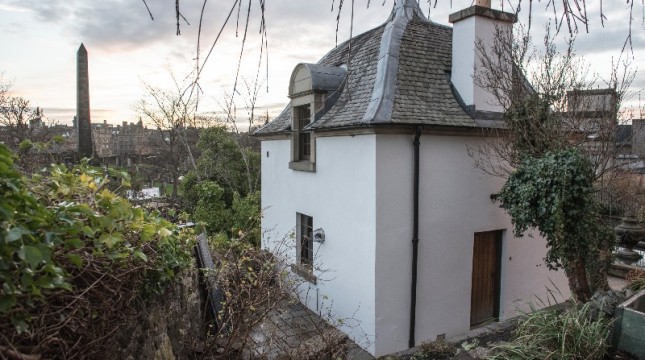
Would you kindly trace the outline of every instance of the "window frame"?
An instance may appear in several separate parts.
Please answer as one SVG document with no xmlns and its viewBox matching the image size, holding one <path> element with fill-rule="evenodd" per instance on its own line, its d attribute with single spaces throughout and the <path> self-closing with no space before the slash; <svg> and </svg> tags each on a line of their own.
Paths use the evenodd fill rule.
<svg viewBox="0 0 645 360">
<path fill-rule="evenodd" d="M 294 272 L 310 282 L 316 284 L 316 278 L 313 274 L 314 256 L 313 225 L 313 217 L 302 213 L 296 212 L 296 263 L 291 267 Z"/>
<path fill-rule="evenodd" d="M 298 126 L 293 130 L 297 131 L 297 152 L 295 161 L 311 161 L 311 132 L 303 131 L 304 128 L 311 123 L 311 104 L 305 104 L 294 108 L 294 113 L 295 117 L 294 122 Z"/>
<path fill-rule="evenodd" d="M 305 127 L 313 122 L 315 114 L 316 96 L 314 93 L 309 93 L 291 99 L 291 113 L 292 117 L 291 124 L 291 160 L 289 163 L 289 169 L 300 171 L 315 172 L 315 132 L 308 130 L 304 130 Z"/>
</svg>

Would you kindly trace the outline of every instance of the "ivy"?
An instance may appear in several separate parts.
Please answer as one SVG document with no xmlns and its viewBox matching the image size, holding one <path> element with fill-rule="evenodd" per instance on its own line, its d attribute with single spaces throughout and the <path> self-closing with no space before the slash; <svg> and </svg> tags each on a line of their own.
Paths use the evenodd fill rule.
<svg viewBox="0 0 645 360">
<path fill-rule="evenodd" d="M 542 236 L 547 240 L 548 250 L 545 263 L 552 269 L 563 267 L 567 273 L 573 293 L 580 299 L 588 298 L 597 285 L 592 279 L 595 275 L 586 272 L 585 268 L 591 267 L 598 259 L 594 257 L 603 249 L 611 248 L 612 237 L 607 228 L 599 221 L 598 208 L 593 196 L 593 169 L 587 158 L 574 149 L 569 148 L 545 153 L 538 158 L 526 156 L 513 174 L 508 178 L 499 195 L 501 206 L 507 210 L 513 222 L 515 235 L 521 237 L 529 228 L 537 228 Z"/>
</svg>

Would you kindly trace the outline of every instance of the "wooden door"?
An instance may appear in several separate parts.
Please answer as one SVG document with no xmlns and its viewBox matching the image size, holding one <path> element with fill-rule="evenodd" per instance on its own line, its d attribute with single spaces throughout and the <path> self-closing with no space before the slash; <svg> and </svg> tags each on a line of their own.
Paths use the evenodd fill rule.
<svg viewBox="0 0 645 360">
<path fill-rule="evenodd" d="M 472 274 L 471 305 L 471 312 L 470 323 L 472 327 L 491 321 L 497 320 L 499 316 L 500 286 L 501 262 L 501 231 L 492 231 L 488 232 L 474 233 L 473 261 Z"/>
</svg>

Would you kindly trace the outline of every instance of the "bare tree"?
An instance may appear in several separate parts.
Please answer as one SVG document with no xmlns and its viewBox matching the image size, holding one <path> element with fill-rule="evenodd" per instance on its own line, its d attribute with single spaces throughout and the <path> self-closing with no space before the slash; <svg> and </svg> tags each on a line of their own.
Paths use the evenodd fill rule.
<svg viewBox="0 0 645 360">
<path fill-rule="evenodd" d="M 2 141 L 15 151 L 23 140 L 33 140 L 42 133 L 40 124 L 35 124 L 33 121 L 41 117 L 42 113 L 39 108 L 33 109 L 29 100 L 25 98 L 17 96 L 12 96 L 9 92 L 11 85 L 0 73 L 0 125 L 2 128 Z"/>
<path fill-rule="evenodd" d="M 172 195 L 177 196 L 178 177 L 189 169 L 197 169 L 193 152 L 197 139 L 197 129 L 207 124 L 209 120 L 208 118 L 197 114 L 197 96 L 190 90 L 190 86 L 182 86 L 171 72 L 174 85 L 172 89 L 161 89 L 145 83 L 143 85 L 148 95 L 138 103 L 137 110 L 143 117 L 144 121 L 152 124 L 156 129 L 158 135 L 151 139 L 153 148 L 157 149 L 156 157 L 152 158 L 151 163 L 170 176 L 172 184 Z"/>
<path fill-rule="evenodd" d="M 543 42 L 543 51 L 532 46 L 528 33 L 523 31 L 513 40 L 511 32 L 497 28 L 495 41 L 489 47 L 480 41 L 476 46 L 481 65 L 475 72 L 474 83 L 490 94 L 503 108 L 503 125 L 489 130 L 488 143 L 470 151 L 476 166 L 489 174 L 503 177 L 507 180 L 499 195 L 502 205 L 510 214 L 517 234 L 521 235 L 529 226 L 536 226 L 548 242 L 547 265 L 554 268 L 563 267 L 569 280 L 571 290 L 579 300 L 586 301 L 594 290 L 608 290 L 607 273 L 612 260 L 613 237 L 608 231 L 591 192 L 585 192 L 577 202 L 582 208 L 564 214 L 559 207 L 568 197 L 557 192 L 572 190 L 562 186 L 543 191 L 540 186 L 567 179 L 566 175 L 547 171 L 547 164 L 552 164 L 559 155 L 585 154 L 574 159 L 584 159 L 584 165 L 568 168 L 567 173 L 579 180 L 591 176 L 585 186 L 602 190 L 611 183 L 621 165 L 616 160 L 621 150 L 616 144 L 615 137 L 621 115 L 621 104 L 635 75 L 621 55 L 606 79 L 590 74 L 582 59 L 575 54 L 573 37 L 567 40 L 563 51 L 559 51 L 548 27 Z M 572 225 L 585 224 L 584 231 Z M 570 165 L 575 161 L 572 156 L 565 163 Z M 582 188 L 582 182 L 573 187 Z M 573 204 L 564 204 L 570 210 Z M 540 173 L 530 172 L 539 168 Z M 572 175 L 577 168 L 580 172 Z"/>
<path fill-rule="evenodd" d="M 43 111 L 38 107 L 34 108 L 28 99 L 18 96 L 12 96 L 9 92 L 11 85 L 0 73 L 0 141 L 6 144 L 12 151 L 18 155 L 18 160 L 17 164 L 23 172 L 28 173 L 41 166 L 45 163 L 50 160 L 46 153 L 46 142 L 52 139 L 52 130 L 45 124 Z"/>
<path fill-rule="evenodd" d="M 504 128 L 490 129 L 492 141 L 476 149 L 470 149 L 478 167 L 491 175 L 507 177 L 525 156 L 539 156 L 549 151 L 573 146 L 589 154 L 598 180 L 606 178 L 619 165 L 614 161 L 621 150 L 615 143 L 614 136 L 621 121 L 629 115 L 621 106 L 629 95 L 628 90 L 636 74 L 623 52 L 611 68 L 609 77 L 603 79 L 599 75 L 590 73 L 588 65 L 574 50 L 574 38 L 568 38 L 562 51 L 557 48 L 553 34 L 548 27 L 541 48 L 534 46 L 526 28 L 519 27 L 519 35 L 513 38 L 511 33 L 498 29 L 493 45 L 486 47 L 481 42 L 477 44 L 477 52 L 482 64 L 474 77 L 475 84 L 493 95 L 494 100 L 501 105 L 504 113 Z M 512 64 L 509 68 L 498 64 Z"/>
</svg>

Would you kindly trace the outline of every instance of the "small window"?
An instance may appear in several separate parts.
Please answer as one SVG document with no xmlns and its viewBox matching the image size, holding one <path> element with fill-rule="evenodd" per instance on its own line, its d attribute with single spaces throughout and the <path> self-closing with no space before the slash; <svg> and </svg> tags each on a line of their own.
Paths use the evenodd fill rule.
<svg viewBox="0 0 645 360">
<path fill-rule="evenodd" d="M 305 105 L 303 106 L 299 106 L 295 108 L 296 124 L 296 128 L 298 140 L 297 157 L 296 161 L 311 160 L 311 133 L 302 130 L 311 123 L 311 118 L 310 105 Z"/>
<path fill-rule="evenodd" d="M 313 217 L 299 213 L 297 213 L 297 264 L 301 266 L 304 270 L 313 271 Z"/>
</svg>

